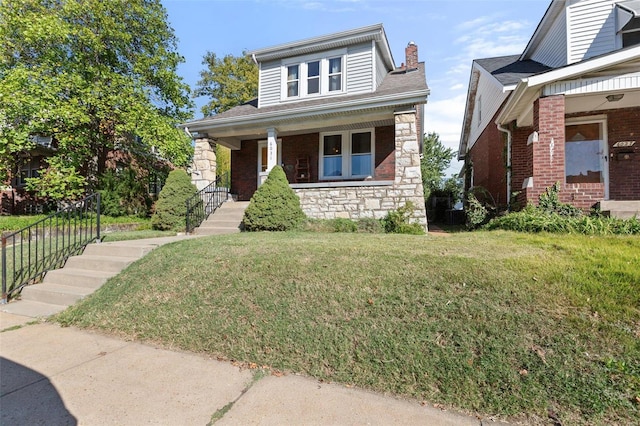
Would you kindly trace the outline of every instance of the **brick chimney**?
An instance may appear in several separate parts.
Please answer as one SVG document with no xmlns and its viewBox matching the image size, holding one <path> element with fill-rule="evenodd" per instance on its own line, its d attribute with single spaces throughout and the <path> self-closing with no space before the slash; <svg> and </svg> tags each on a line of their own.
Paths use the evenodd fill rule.
<svg viewBox="0 0 640 426">
<path fill-rule="evenodd" d="M 418 69 L 418 48 L 416 44 L 412 41 L 410 41 L 405 49 L 406 63 L 406 70 Z"/>
</svg>

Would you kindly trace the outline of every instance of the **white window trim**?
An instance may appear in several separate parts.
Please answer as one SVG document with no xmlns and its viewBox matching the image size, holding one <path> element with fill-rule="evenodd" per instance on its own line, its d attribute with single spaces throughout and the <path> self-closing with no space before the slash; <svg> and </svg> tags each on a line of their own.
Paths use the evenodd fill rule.
<svg viewBox="0 0 640 426">
<path fill-rule="evenodd" d="M 346 75 L 347 53 L 347 49 L 340 49 L 324 52 L 320 55 L 309 55 L 281 61 L 281 100 L 286 101 L 296 101 L 302 99 L 314 98 L 332 96 L 346 93 Z M 341 70 L 341 90 L 329 91 L 329 59 L 341 58 L 342 69 Z M 308 80 L 307 63 L 320 61 L 320 73 L 319 84 L 320 88 L 319 93 L 307 94 L 308 86 Z M 287 88 L 288 66 L 299 65 L 298 95 L 289 97 Z"/>
<path fill-rule="evenodd" d="M 318 172 L 319 180 L 346 180 L 372 178 L 375 171 L 375 128 L 365 128 L 349 131 L 327 132 L 320 133 L 319 140 L 319 161 Z M 351 148 L 351 136 L 355 133 L 367 133 L 371 133 L 371 175 L 351 175 L 351 161 L 352 157 Z M 324 136 L 342 135 L 342 166 L 343 176 L 324 176 Z"/>
</svg>

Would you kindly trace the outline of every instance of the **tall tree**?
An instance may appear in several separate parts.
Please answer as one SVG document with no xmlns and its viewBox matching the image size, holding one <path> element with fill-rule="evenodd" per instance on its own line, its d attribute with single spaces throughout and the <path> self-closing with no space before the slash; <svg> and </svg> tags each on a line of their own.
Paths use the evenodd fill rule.
<svg viewBox="0 0 640 426">
<path fill-rule="evenodd" d="M 201 78 L 197 84 L 195 95 L 209 97 L 210 101 L 201 109 L 205 116 L 218 114 L 257 97 L 258 93 L 258 69 L 255 63 L 243 52 L 242 56 L 236 57 L 229 54 L 220 59 L 214 52 L 207 52 L 202 63 L 207 68 L 200 72 Z"/>
<path fill-rule="evenodd" d="M 434 132 L 426 134 L 423 138 L 423 156 L 421 160 L 421 168 L 424 192 L 425 200 L 434 191 L 444 189 L 444 178 L 446 170 L 457 153 L 450 148 L 446 148 L 440 140 L 439 135 Z"/>
<path fill-rule="evenodd" d="M 68 184 L 76 187 L 88 182 L 94 182 L 105 166 L 107 153 L 115 148 L 137 155 L 150 154 L 154 145 L 163 157 L 179 165 L 188 165 L 192 150 L 190 141 L 175 125 L 190 118 L 192 106 L 188 87 L 177 74 L 177 65 L 184 60 L 178 53 L 175 36 L 168 24 L 166 11 L 158 0 L 1 0 L 0 5 L 0 168 L 0 178 L 6 179 L 15 167 L 18 157 L 34 148 L 33 135 L 53 136 L 57 149 L 49 160 L 49 169 L 31 184 L 38 185 L 47 195 L 47 187 Z M 64 182 L 69 176 L 76 183 Z"/>
</svg>

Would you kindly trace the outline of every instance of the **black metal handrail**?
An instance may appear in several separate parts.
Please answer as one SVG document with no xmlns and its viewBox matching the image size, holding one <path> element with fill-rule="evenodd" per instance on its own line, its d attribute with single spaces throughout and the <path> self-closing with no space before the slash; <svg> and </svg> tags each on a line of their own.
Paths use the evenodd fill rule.
<svg viewBox="0 0 640 426">
<path fill-rule="evenodd" d="M 190 233 L 196 228 L 212 213 L 224 202 L 228 199 L 230 182 L 228 173 L 225 173 L 214 181 L 199 191 L 186 201 L 186 232 Z"/>
<path fill-rule="evenodd" d="M 73 203 L 53 214 L 13 233 L 2 236 L 2 298 L 0 303 L 6 303 L 10 297 L 17 293 L 25 286 L 39 281 L 48 271 L 62 267 L 68 258 L 81 252 L 87 244 L 93 241 L 100 241 L 100 194 L 96 193 L 80 201 Z"/>
</svg>

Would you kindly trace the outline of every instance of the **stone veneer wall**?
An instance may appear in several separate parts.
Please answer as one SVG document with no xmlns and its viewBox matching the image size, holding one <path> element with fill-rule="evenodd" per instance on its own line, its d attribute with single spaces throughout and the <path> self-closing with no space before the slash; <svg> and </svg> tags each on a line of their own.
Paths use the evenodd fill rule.
<svg viewBox="0 0 640 426">
<path fill-rule="evenodd" d="M 198 189 L 200 190 L 216 180 L 216 168 L 217 166 L 215 153 L 213 149 L 213 143 L 207 138 L 199 138 L 195 140 L 194 155 L 191 168 L 191 179 Z"/>
<path fill-rule="evenodd" d="M 420 158 L 415 111 L 396 113 L 395 118 L 395 179 L 391 185 L 371 185 L 367 186 L 365 182 L 359 182 L 358 186 L 295 188 L 296 194 L 300 197 L 302 209 L 309 217 L 321 219 L 347 218 L 354 220 L 365 218 L 383 218 L 390 211 L 401 207 L 411 200 L 415 208 L 413 221 L 427 228 L 427 221 L 420 165 Z"/>
</svg>

